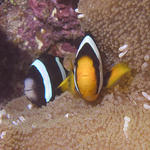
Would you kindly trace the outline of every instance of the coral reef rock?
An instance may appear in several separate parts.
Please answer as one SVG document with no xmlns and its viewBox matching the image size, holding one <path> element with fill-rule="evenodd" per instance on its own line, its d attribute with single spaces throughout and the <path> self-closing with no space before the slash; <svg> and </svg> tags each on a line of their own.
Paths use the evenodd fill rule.
<svg viewBox="0 0 150 150">
<path fill-rule="evenodd" d="M 83 35 L 79 22 L 77 18 L 77 14 L 73 8 L 76 7 L 77 1 L 73 1 L 71 0 L 67 2 L 63 1 L 55 0 L 45 1 L 47 0 L 22 0 L 24 1 L 17 0 L 12 1 L 8 1 L 4 2 L 0 5 L 0 26 L 7 35 L 11 41 L 18 45 L 22 49 L 28 51 L 30 55 L 37 54 L 47 50 L 52 46 L 58 43 L 63 47 L 62 50 L 69 51 L 62 43 L 67 42 L 74 51 L 77 50 L 68 41 L 73 41 L 79 37 Z M 61 52 L 61 47 L 60 50 L 58 45 L 57 50 L 58 48 Z"/>
</svg>

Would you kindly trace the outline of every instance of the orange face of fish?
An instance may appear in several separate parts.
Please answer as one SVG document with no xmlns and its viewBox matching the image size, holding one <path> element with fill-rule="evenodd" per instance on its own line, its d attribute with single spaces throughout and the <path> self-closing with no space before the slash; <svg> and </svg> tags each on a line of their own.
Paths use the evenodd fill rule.
<svg viewBox="0 0 150 150">
<path fill-rule="evenodd" d="M 92 101 L 96 100 L 98 96 L 97 91 L 97 80 L 96 76 L 95 67 L 93 65 L 93 60 L 91 58 L 87 56 L 85 56 L 81 57 L 78 61 L 77 66 L 77 82 L 78 88 L 80 91 L 80 93 L 84 99 L 88 101 Z"/>
</svg>

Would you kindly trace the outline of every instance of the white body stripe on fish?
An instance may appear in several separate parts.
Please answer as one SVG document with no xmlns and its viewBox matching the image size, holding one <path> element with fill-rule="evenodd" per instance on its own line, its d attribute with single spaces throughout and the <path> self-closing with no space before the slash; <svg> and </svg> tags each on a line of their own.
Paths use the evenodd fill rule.
<svg viewBox="0 0 150 150">
<path fill-rule="evenodd" d="M 52 88 L 50 78 L 46 68 L 44 64 L 38 59 L 36 59 L 31 65 L 36 67 L 37 69 L 40 73 L 43 80 L 43 82 L 45 90 L 45 96 L 46 102 L 50 102 L 49 101 L 52 97 Z"/>
<path fill-rule="evenodd" d="M 99 51 L 95 43 L 91 37 L 87 35 L 83 40 L 80 45 L 76 55 L 76 58 L 78 54 L 84 45 L 87 43 L 91 46 L 98 59 L 101 60 L 100 53 L 99 55 Z"/>
<path fill-rule="evenodd" d="M 77 91 L 80 93 L 79 88 L 78 88 L 76 80 L 75 75 L 74 76 L 74 83 Z M 76 73 L 76 67 L 74 67 L 74 74 L 77 74 Z"/>
<path fill-rule="evenodd" d="M 66 74 L 64 68 L 61 63 L 58 57 L 55 58 L 55 59 L 61 73 L 63 81 L 66 77 Z"/>
</svg>

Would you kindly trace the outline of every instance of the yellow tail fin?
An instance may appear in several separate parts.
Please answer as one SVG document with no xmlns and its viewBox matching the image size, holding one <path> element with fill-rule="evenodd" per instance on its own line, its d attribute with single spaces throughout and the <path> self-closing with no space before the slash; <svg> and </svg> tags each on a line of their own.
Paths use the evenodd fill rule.
<svg viewBox="0 0 150 150">
<path fill-rule="evenodd" d="M 122 77 L 127 73 L 130 72 L 130 68 L 125 64 L 124 63 L 121 63 L 117 64 L 112 68 L 109 79 L 108 80 L 106 88 L 110 88 L 112 86 Z"/>
</svg>

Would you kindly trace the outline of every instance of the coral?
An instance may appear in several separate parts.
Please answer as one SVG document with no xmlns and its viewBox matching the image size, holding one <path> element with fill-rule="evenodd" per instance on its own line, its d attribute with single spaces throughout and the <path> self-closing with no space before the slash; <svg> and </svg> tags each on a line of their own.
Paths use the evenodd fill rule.
<svg viewBox="0 0 150 150">
<path fill-rule="evenodd" d="M 71 43 L 79 37 L 83 36 L 83 32 L 81 30 L 79 22 L 77 19 L 77 14 L 74 10 L 75 5 L 78 1 L 73 1 L 71 0 L 67 2 L 63 1 L 53 1 L 55 0 L 48 1 L 44 0 L 40 1 L 36 0 L 26 0 L 22 1 L 18 0 L 10 1 L 1 4 L 0 7 L 1 12 L 0 19 L 0 26 L 7 35 L 11 41 L 18 45 L 22 49 L 28 51 L 31 56 L 38 54 L 47 50 L 51 50 L 54 45 L 61 55 L 61 49 L 64 53 L 64 51 L 75 51 L 76 49 Z M 69 50 L 67 49 L 69 44 Z M 65 46 L 67 42 L 67 47 Z M 61 44 L 63 46 L 58 46 Z"/>
<path fill-rule="evenodd" d="M 120 61 L 127 62 L 131 68 L 136 69 L 137 73 L 141 71 L 141 67 L 148 67 L 150 62 L 146 63 L 144 59 L 146 56 L 150 56 L 150 0 L 141 0 L 143 1 L 134 0 L 130 1 L 130 0 L 125 1 L 123 0 L 104 0 L 106 1 L 100 0 L 79 0 L 79 11 L 85 15 L 80 20 L 82 28 L 86 31 L 90 31 L 96 39 L 98 45 L 102 53 L 106 54 L 106 60 L 104 60 L 106 67 L 109 67 L 111 63 L 116 63 Z"/>
<path fill-rule="evenodd" d="M 115 95 L 111 93 L 104 96 L 104 100 L 101 104 L 93 105 L 87 103 L 81 99 L 74 99 L 70 94 L 66 93 L 61 96 L 62 97 L 57 97 L 55 101 L 50 103 L 45 107 L 38 109 L 34 107 L 32 109 L 28 107 L 29 102 L 24 97 L 14 100 L 7 105 L 6 106 L 1 114 L 3 114 L 1 118 L 0 131 L 1 136 L 0 143 L 0 148 L 3 149 L 23 150 L 27 149 L 34 150 L 38 150 L 45 149 L 43 150 L 70 149 L 77 149 L 81 150 L 84 149 L 89 150 L 87 149 L 93 150 L 97 149 L 101 150 L 105 149 L 106 150 L 127 150 L 148 149 L 150 145 L 150 118 L 149 120 L 150 110 L 145 108 L 141 105 L 132 105 L 128 99 L 123 99 L 127 101 L 124 101 L 121 105 L 122 97 L 115 97 Z"/>
</svg>

